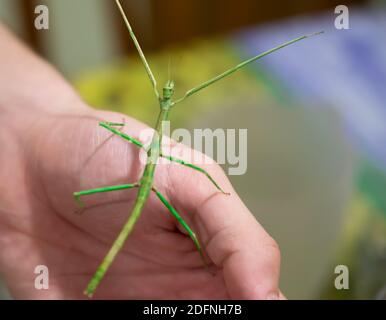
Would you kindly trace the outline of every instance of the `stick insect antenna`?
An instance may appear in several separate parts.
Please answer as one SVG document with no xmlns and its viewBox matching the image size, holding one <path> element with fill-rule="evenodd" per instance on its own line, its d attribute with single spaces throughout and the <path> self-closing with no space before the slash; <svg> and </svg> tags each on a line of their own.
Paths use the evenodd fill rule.
<svg viewBox="0 0 386 320">
<path fill-rule="evenodd" d="M 134 33 L 130 24 L 126 16 L 121 4 L 119 0 L 115 0 L 116 4 L 117 5 L 119 10 L 126 25 L 130 35 L 138 52 L 143 64 L 144 64 L 146 71 L 151 82 L 153 87 L 154 92 L 158 100 L 160 99 L 160 95 L 157 89 L 157 83 L 155 78 L 148 63 L 144 54 Z"/>
<path fill-rule="evenodd" d="M 284 43 L 280 45 L 251 58 L 240 63 L 233 68 L 229 69 L 222 73 L 203 83 L 187 91 L 183 97 L 175 101 L 173 104 L 174 105 L 183 101 L 190 96 L 205 88 L 218 81 L 232 74 L 238 70 L 255 61 L 261 58 L 281 49 L 297 42 L 315 35 L 319 35 L 325 31 L 320 32 L 314 33 L 309 35 L 305 35 Z"/>
</svg>

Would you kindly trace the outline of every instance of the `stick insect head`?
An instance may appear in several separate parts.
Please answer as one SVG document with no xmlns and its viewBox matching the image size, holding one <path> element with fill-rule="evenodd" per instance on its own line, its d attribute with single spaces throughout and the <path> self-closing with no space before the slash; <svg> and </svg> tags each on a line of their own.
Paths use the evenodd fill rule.
<svg viewBox="0 0 386 320">
<path fill-rule="evenodd" d="M 170 80 L 168 80 L 163 88 L 163 98 L 166 99 L 171 99 L 174 93 L 174 81 Z"/>
</svg>

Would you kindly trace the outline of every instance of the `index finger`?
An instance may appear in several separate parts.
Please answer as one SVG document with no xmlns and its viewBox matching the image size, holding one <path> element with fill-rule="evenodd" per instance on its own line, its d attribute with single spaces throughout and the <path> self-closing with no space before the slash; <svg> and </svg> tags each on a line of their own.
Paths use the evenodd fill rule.
<svg viewBox="0 0 386 320">
<path fill-rule="evenodd" d="M 278 299 L 282 297 L 279 292 L 280 254 L 277 244 L 257 221 L 234 191 L 225 175 L 217 165 L 206 165 L 205 167 L 225 190 L 231 192 L 230 196 L 223 195 L 213 188 L 202 176 L 191 171 L 187 168 L 179 168 L 175 166 L 169 172 L 173 186 L 170 197 L 175 205 L 186 212 L 190 212 L 192 220 L 204 245 L 206 253 L 216 266 L 223 270 L 225 283 L 231 297 L 235 299 Z"/>
</svg>

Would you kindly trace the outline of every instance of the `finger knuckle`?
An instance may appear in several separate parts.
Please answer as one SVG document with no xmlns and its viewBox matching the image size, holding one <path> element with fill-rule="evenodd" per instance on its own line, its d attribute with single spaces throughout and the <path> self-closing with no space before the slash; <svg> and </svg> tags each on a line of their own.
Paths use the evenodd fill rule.
<svg viewBox="0 0 386 320">
<path fill-rule="evenodd" d="M 271 237 L 270 236 L 265 244 L 265 245 L 269 250 L 271 254 L 274 258 L 276 260 L 280 261 L 281 257 L 281 252 L 280 247 L 277 241 Z"/>
</svg>

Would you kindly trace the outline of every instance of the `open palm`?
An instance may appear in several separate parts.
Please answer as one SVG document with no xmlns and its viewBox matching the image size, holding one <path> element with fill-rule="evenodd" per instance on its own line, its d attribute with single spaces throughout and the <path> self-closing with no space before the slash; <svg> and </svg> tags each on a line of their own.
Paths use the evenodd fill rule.
<svg viewBox="0 0 386 320">
<path fill-rule="evenodd" d="M 0 229 L 0 270 L 15 298 L 85 298 L 83 291 L 129 215 L 137 190 L 133 189 L 92 195 L 82 198 L 87 207 L 81 213 L 72 196 L 74 191 L 118 184 L 138 182 L 143 169 L 137 147 L 98 126 L 98 121 L 122 122 L 122 115 L 85 108 L 78 112 L 72 111 L 66 114 L 51 114 L 45 113 L 30 115 L 28 130 L 16 134 L 11 127 L 2 127 L 0 137 L 2 147 L 0 177 L 7 185 L 1 186 Z M 94 297 L 110 299 L 227 299 L 261 299 L 280 297 L 278 286 L 280 257 L 276 244 L 256 221 L 238 197 L 220 168 L 216 165 L 204 166 L 225 190 L 231 192 L 230 196 L 222 195 L 203 174 L 178 164 L 169 163 L 157 166 L 155 184 L 198 235 L 209 263 L 209 268 L 204 267 L 192 241 L 155 195 L 151 195 L 132 233 L 98 288 Z M 36 265 L 46 265 L 49 271 L 49 290 L 37 290 L 34 285 Z M 127 117 L 123 131 L 137 138 L 145 125 Z"/>
</svg>

